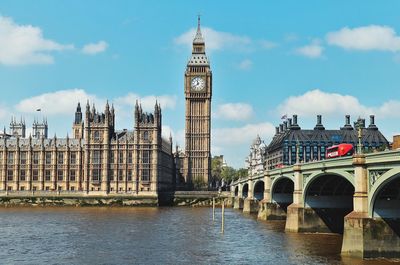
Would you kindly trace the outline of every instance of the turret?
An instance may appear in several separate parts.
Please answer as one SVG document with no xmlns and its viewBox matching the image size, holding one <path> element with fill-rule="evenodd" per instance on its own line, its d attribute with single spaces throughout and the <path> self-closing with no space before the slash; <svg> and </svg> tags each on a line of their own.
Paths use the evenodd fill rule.
<svg viewBox="0 0 400 265">
<path fill-rule="evenodd" d="M 378 128 L 375 124 L 375 117 L 374 115 L 370 115 L 370 123 L 368 127 L 369 130 L 378 130 Z"/>
<path fill-rule="evenodd" d="M 293 116 L 293 124 L 291 126 L 291 130 L 299 130 L 301 129 L 297 122 L 297 116 L 295 113 Z"/>
<path fill-rule="evenodd" d="M 322 123 L 322 115 L 317 115 L 317 122 L 314 128 L 314 130 L 325 130 L 325 128 Z"/>
<path fill-rule="evenodd" d="M 343 130 L 353 130 L 353 128 L 350 123 L 350 115 L 346 115 L 345 118 L 345 125 L 339 129 Z"/>
</svg>

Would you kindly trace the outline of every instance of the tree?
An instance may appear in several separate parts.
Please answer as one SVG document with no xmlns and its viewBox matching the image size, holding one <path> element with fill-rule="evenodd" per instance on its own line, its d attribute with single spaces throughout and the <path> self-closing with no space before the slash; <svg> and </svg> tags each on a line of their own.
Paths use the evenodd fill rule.
<svg viewBox="0 0 400 265">
<path fill-rule="evenodd" d="M 231 167 L 227 166 L 222 169 L 221 176 L 223 180 L 227 183 L 229 183 L 236 178 L 236 173 L 237 173 L 235 169 Z"/>
<path fill-rule="evenodd" d="M 223 163 L 221 156 L 214 156 L 211 161 L 211 174 L 214 180 L 221 180 L 222 165 Z"/>
<path fill-rule="evenodd" d="M 235 175 L 237 175 L 237 179 L 240 178 L 244 178 L 248 176 L 248 170 L 245 168 L 239 168 L 241 169 L 237 170 L 237 174 Z"/>
</svg>

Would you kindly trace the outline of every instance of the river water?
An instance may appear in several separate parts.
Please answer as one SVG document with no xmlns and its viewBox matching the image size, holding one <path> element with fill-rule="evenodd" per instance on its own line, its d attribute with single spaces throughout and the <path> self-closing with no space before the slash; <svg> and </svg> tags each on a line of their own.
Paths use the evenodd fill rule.
<svg viewBox="0 0 400 265">
<path fill-rule="evenodd" d="M 0 264 L 155 264 L 315 264 L 383 265 L 393 263 L 386 260 L 373 260 L 345 259 L 340 257 L 341 236 L 324 234 L 297 234 L 284 232 L 284 222 L 280 221 L 269 222 L 257 221 L 255 217 L 230 209 L 225 210 L 225 234 L 220 233 L 221 209 L 216 210 L 216 221 L 212 222 L 212 210 L 208 208 L 167 208 L 4 208 L 0 209 Z"/>
</svg>

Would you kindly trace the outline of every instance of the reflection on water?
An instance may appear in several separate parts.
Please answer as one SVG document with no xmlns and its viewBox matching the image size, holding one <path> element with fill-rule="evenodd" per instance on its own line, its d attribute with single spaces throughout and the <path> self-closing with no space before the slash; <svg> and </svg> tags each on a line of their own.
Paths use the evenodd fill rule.
<svg viewBox="0 0 400 265">
<path fill-rule="evenodd" d="M 284 233 L 284 221 L 268 222 L 257 221 L 254 217 L 229 209 L 226 212 L 225 234 L 220 234 L 220 209 L 216 215 L 217 221 L 212 222 L 212 211 L 207 208 L 13 208 L 9 209 L 0 209 L 0 264 L 174 264 L 329 264 L 374 265 L 393 264 L 388 261 L 375 260 L 369 261 L 354 259 L 345 259 L 340 257 L 341 235 Z"/>
</svg>

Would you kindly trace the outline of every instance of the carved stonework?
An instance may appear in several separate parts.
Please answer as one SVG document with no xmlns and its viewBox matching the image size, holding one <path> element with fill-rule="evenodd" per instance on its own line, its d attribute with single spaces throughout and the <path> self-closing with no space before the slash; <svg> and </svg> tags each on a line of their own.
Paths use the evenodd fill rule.
<svg viewBox="0 0 400 265">
<path fill-rule="evenodd" d="M 369 187 L 371 188 L 375 183 L 382 175 L 388 171 L 387 169 L 382 169 L 378 170 L 369 170 L 369 185 L 370 183 Z"/>
<path fill-rule="evenodd" d="M 250 148 L 250 153 L 245 162 L 248 170 L 248 175 L 251 176 L 255 176 L 263 173 L 264 169 L 264 162 L 265 162 L 263 153 L 264 155 L 266 147 L 266 146 L 259 136 L 257 134 L 257 136 Z"/>
</svg>

